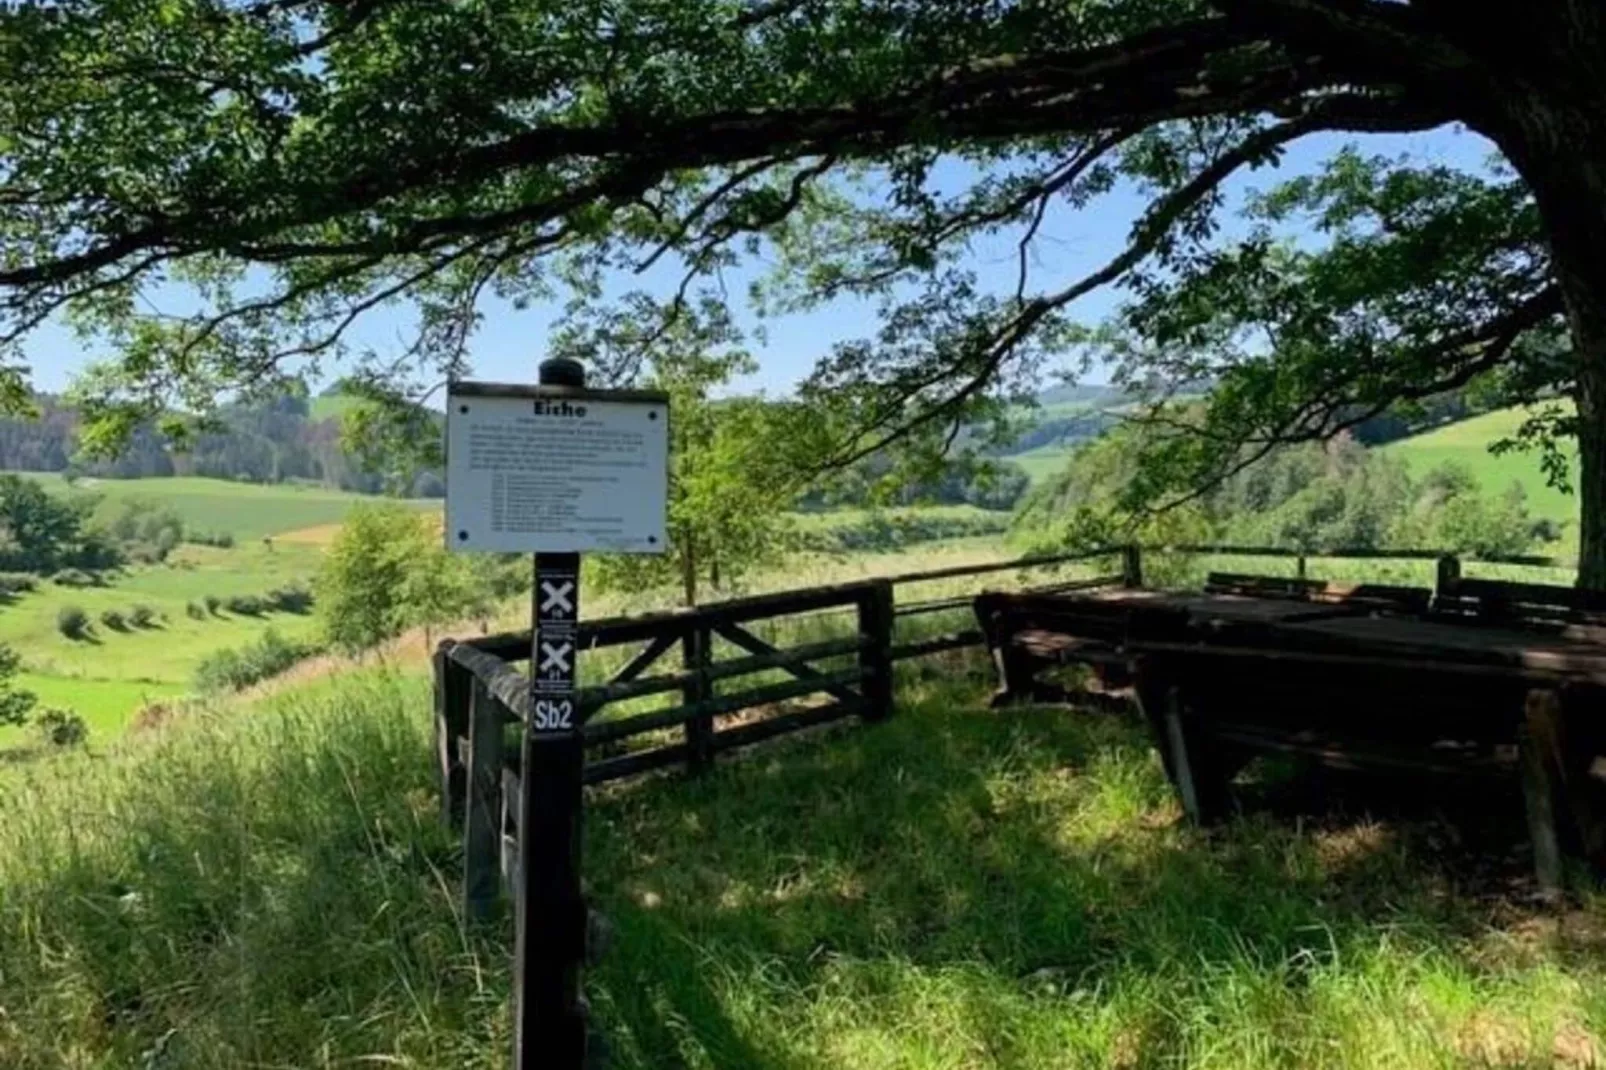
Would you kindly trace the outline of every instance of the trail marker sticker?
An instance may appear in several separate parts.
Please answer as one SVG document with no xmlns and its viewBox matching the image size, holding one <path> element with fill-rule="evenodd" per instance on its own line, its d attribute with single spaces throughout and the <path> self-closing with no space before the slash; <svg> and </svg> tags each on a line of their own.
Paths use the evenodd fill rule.
<svg viewBox="0 0 1606 1070">
<path fill-rule="evenodd" d="M 447 414 L 447 487 L 445 536 L 448 548 L 459 551 L 660 553 L 666 548 L 668 398 L 648 392 L 458 383 L 449 390 Z"/>
</svg>

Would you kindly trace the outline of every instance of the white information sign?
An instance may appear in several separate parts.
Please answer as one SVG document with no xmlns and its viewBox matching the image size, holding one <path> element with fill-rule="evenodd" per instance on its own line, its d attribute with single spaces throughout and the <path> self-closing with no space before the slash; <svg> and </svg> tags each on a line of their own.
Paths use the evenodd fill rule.
<svg viewBox="0 0 1606 1070">
<path fill-rule="evenodd" d="M 447 415 L 447 487 L 445 537 L 449 548 L 456 551 L 657 553 L 665 550 L 669 404 L 661 395 L 622 391 L 597 391 L 460 383 L 449 392 Z"/>
</svg>

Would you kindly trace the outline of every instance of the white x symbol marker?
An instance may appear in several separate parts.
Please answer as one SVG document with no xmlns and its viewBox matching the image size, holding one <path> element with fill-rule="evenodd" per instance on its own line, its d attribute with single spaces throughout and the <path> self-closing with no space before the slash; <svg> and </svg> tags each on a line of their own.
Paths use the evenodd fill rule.
<svg viewBox="0 0 1606 1070">
<path fill-rule="evenodd" d="M 570 581 L 555 582 L 551 581 L 542 581 L 543 597 L 541 608 L 542 613 L 552 612 L 557 614 L 572 613 L 574 608 L 572 597 L 574 590 L 574 583 Z"/>
<path fill-rule="evenodd" d="M 565 642 L 552 643 L 542 642 L 541 646 L 543 654 L 539 672 L 546 673 L 550 671 L 557 672 L 568 672 L 571 666 L 572 644 Z"/>
</svg>

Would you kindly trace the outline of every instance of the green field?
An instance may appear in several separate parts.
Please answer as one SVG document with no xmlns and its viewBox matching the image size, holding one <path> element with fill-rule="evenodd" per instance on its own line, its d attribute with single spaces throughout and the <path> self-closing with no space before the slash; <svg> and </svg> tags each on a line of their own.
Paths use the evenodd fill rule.
<svg viewBox="0 0 1606 1070">
<path fill-rule="evenodd" d="M 846 508 L 795 514 L 796 525 L 802 530 L 821 530 L 858 525 L 875 518 L 892 522 L 925 519 L 964 521 L 986 520 L 1000 514 L 967 504 L 900 506 L 876 509 L 864 508 Z"/>
<path fill-rule="evenodd" d="M 194 477 L 183 477 L 122 480 L 83 478 L 70 485 L 58 474 L 18 473 L 36 479 L 54 494 L 84 493 L 99 495 L 108 500 L 135 499 L 156 502 L 172 510 L 191 530 L 207 532 L 226 531 L 243 541 L 340 521 L 357 504 L 372 497 L 318 487 L 293 484 L 253 484 Z M 440 509 L 440 502 L 417 500 L 408 502 L 421 508 Z"/>
<path fill-rule="evenodd" d="M 1251 790 L 1248 813 L 1206 833 L 1183 824 L 1153 753 L 1131 720 L 1056 709 L 987 710 L 984 659 L 904 676 L 898 713 L 888 723 L 762 747 L 693 781 L 676 775 L 591 794 L 584 833 L 588 897 L 613 923 L 611 946 L 587 976 L 588 996 L 615 1070 L 981 1070 L 985 1068 L 1578 1068 L 1601 1065 L 1606 1028 L 1606 905 L 1592 896 L 1547 908 L 1524 896 L 1520 807 L 1457 797 L 1395 817 L 1335 811 L 1294 819 Z M 0 825 L 0 1065 L 14 1069 L 394 1066 L 425 1070 L 501 1070 L 507 1063 L 511 924 L 463 924 L 455 836 L 441 824 L 430 764 L 430 693 L 423 677 L 363 670 L 247 706 L 219 709 L 98 758 L 70 757 L 0 772 L 9 818 Z"/>
<path fill-rule="evenodd" d="M 1530 511 L 1536 516 L 1563 522 L 1575 531 L 1578 507 L 1576 497 L 1547 485 L 1538 452 L 1512 452 L 1499 456 L 1489 453 L 1489 444 L 1515 435 L 1526 416 L 1526 409 L 1514 408 L 1483 414 L 1380 447 L 1381 451 L 1404 462 L 1417 477 L 1444 463 L 1461 463 L 1469 468 L 1487 492 L 1498 495 L 1515 482 L 1524 487 Z M 1576 450 L 1569 444 L 1573 479 L 1577 476 Z"/>
<path fill-rule="evenodd" d="M 316 570 L 321 551 L 310 546 L 252 544 L 229 549 L 183 545 L 162 565 L 137 567 L 109 577 L 106 587 L 70 588 L 47 582 L 0 609 L 0 641 L 21 653 L 27 673 L 24 685 L 38 694 L 44 705 L 68 708 L 85 717 L 97 744 L 115 737 L 145 702 L 188 692 L 196 667 L 211 651 L 249 643 L 270 627 L 291 638 L 310 638 L 317 626 L 312 616 L 276 613 L 253 618 L 223 610 L 199 620 L 189 617 L 186 606 L 210 596 L 262 595 L 274 588 L 308 580 Z M 128 613 L 135 605 L 147 605 L 159 615 L 155 626 L 117 631 L 99 622 L 104 610 Z M 94 624 L 89 640 L 70 640 L 57 629 L 57 614 L 68 605 L 82 608 Z M 26 728 L 0 728 L 0 748 L 31 739 Z"/>
</svg>

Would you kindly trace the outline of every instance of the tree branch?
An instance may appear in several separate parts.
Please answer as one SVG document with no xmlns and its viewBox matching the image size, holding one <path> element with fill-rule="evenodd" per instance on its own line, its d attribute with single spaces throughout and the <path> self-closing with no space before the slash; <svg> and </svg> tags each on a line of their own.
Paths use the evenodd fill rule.
<svg viewBox="0 0 1606 1070">
<path fill-rule="evenodd" d="M 621 114 L 601 123 L 541 125 L 492 143 L 455 147 L 398 164 L 394 154 L 273 205 L 253 189 L 249 203 L 232 204 L 226 194 L 200 212 L 177 214 L 128 207 L 124 214 L 149 221 L 83 250 L 0 271 L 0 286 L 65 283 L 145 250 L 162 251 L 169 258 L 220 247 L 293 257 L 380 250 L 376 242 L 361 247 L 277 241 L 279 235 L 363 213 L 403 195 L 490 187 L 509 173 L 584 161 L 613 161 L 606 177 L 536 203 L 468 219 L 449 216 L 423 220 L 388 242 L 385 252 L 405 253 L 431 235 L 541 222 L 619 189 L 637 195 L 674 171 L 736 163 L 778 153 L 871 158 L 897 146 L 937 139 L 999 142 L 1051 133 L 1096 132 L 1168 120 L 1270 109 L 1335 82 L 1321 59 L 1295 63 L 1259 45 L 1256 34 L 1225 19 L 1205 18 L 1143 33 L 1121 42 L 1086 49 L 991 57 L 873 100 L 819 107 L 763 109 L 641 121 Z"/>
</svg>

